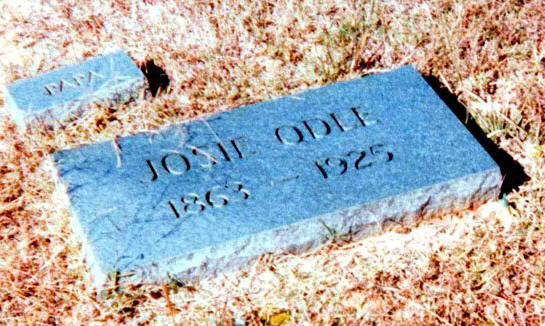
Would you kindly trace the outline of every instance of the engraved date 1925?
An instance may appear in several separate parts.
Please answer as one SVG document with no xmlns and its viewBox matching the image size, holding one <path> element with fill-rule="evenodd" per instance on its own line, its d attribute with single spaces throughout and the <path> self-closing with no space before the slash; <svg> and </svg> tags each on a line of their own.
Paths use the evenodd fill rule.
<svg viewBox="0 0 545 326">
<path fill-rule="evenodd" d="M 314 162 L 321 176 L 325 179 L 342 175 L 348 171 L 352 167 L 356 170 L 362 170 L 377 164 L 392 161 L 394 156 L 390 145 L 382 144 L 376 144 L 364 149 L 352 150 L 343 156 L 335 157 L 328 157 Z"/>
<path fill-rule="evenodd" d="M 229 182 L 223 185 L 217 185 L 213 187 L 202 196 L 194 192 L 187 193 L 175 201 L 169 200 L 168 204 L 175 218 L 179 218 L 183 216 L 196 215 L 210 208 L 220 208 L 230 204 L 240 202 L 246 200 L 250 197 L 250 192 L 239 182 Z"/>
</svg>

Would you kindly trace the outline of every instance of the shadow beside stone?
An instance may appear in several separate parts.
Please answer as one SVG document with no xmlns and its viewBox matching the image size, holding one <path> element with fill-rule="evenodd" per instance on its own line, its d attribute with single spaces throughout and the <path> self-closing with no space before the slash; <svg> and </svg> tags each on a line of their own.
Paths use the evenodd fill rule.
<svg viewBox="0 0 545 326">
<path fill-rule="evenodd" d="M 469 113 L 467 109 L 458 100 L 456 95 L 451 93 L 435 76 L 424 76 L 424 78 L 436 93 L 447 105 L 456 116 L 466 127 L 476 139 L 496 162 L 500 168 L 504 180 L 501 189 L 501 196 L 510 192 L 518 190 L 519 186 L 530 179 L 528 175 L 524 172 L 523 167 L 517 162 L 506 152 L 497 146 L 492 140 L 488 138 L 483 130 L 479 126 L 473 117 Z"/>
<path fill-rule="evenodd" d="M 151 95 L 155 97 L 157 95 L 161 92 L 166 90 L 170 83 L 170 80 L 165 70 L 155 64 L 153 60 L 148 60 L 139 67 L 143 73 L 148 81 L 149 88 Z"/>
</svg>

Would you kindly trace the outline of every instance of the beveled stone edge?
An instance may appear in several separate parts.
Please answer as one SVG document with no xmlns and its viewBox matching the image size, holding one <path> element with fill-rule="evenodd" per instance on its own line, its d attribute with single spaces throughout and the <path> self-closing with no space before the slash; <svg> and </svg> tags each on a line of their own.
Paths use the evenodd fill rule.
<svg viewBox="0 0 545 326">
<path fill-rule="evenodd" d="M 266 253 L 280 253 L 284 252 L 299 253 L 313 249 L 324 243 L 327 233 L 324 224 L 341 235 L 351 233 L 353 240 L 361 239 L 376 233 L 384 221 L 391 220 L 408 222 L 420 216 L 440 215 L 449 211 L 465 209 L 499 197 L 502 177 L 498 166 L 486 170 L 448 181 L 421 188 L 399 195 L 311 218 L 278 228 L 249 235 L 240 238 L 204 248 L 169 259 L 155 262 L 129 271 L 122 271 L 118 280 L 121 285 L 158 283 L 172 278 L 185 282 L 190 282 L 221 273 L 235 271 Z M 85 252 L 95 288 L 100 291 L 114 281 L 109 278 L 114 271 L 105 271 L 99 266 L 99 262 L 95 261 L 92 248 L 87 247 Z M 74 211 L 71 219 L 78 220 Z M 85 237 L 81 237 L 85 247 Z"/>
<path fill-rule="evenodd" d="M 97 264 L 94 256 L 94 252 L 87 241 L 85 241 L 86 237 L 79 219 L 77 218 L 71 202 L 68 190 L 68 183 L 64 182 L 59 174 L 59 170 L 57 164 L 54 159 L 53 155 L 49 155 L 40 164 L 39 168 L 49 175 L 55 184 L 56 190 L 53 192 L 61 191 L 66 198 L 66 202 L 67 206 L 62 206 L 62 208 L 68 208 L 69 212 L 69 224 L 72 232 L 76 239 L 77 243 L 81 245 L 84 258 L 87 262 L 86 266 L 89 270 L 92 284 L 97 288 L 96 284 L 106 284 L 108 277 L 108 271 L 106 271 Z"/>
</svg>

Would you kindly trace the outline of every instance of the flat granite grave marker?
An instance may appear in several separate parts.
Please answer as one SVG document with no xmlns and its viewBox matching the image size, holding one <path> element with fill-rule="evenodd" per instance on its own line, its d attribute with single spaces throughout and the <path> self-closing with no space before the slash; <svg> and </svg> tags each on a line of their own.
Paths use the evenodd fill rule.
<svg viewBox="0 0 545 326">
<path fill-rule="evenodd" d="M 40 119 L 50 124 L 55 120 L 62 120 L 70 114 L 77 114 L 82 112 L 86 104 L 106 101 L 108 103 L 123 103 L 138 95 L 145 87 L 145 78 L 142 72 L 122 50 L 102 56 L 93 57 L 84 61 L 60 68 L 31 78 L 18 80 L 11 84 L 7 85 L 5 94 L 6 106 L 10 115 L 19 127 L 23 129 L 34 119 Z"/>
<path fill-rule="evenodd" d="M 116 270 L 122 281 L 156 281 L 169 276 L 189 279 L 234 268 L 265 252 L 306 249 L 322 242 L 327 234 L 326 226 L 340 234 L 365 230 L 365 226 L 385 220 L 447 211 L 498 197 L 501 183 L 500 170 L 493 160 L 414 69 L 406 66 L 390 72 L 336 84 L 214 115 L 203 121 L 196 120 L 173 126 L 159 133 L 143 133 L 118 139 L 119 153 L 110 142 L 90 145 L 53 154 L 62 178 L 66 182 L 73 209 L 73 228 L 81 235 L 96 286 L 107 283 L 107 274 Z"/>
</svg>

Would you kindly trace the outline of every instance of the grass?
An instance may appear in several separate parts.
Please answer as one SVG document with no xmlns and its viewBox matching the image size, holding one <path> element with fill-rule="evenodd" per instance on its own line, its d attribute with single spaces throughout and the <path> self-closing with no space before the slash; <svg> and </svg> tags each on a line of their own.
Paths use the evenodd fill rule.
<svg viewBox="0 0 545 326">
<path fill-rule="evenodd" d="M 121 47 L 139 64 L 152 60 L 170 75 L 170 87 L 157 97 L 114 108 L 100 107 L 54 128 L 35 128 L 20 134 L 5 114 L 0 121 L 0 324 L 72 324 L 105 323 L 200 325 L 204 324 L 295 325 L 315 324 L 330 325 L 415 325 L 430 324 L 539 325 L 545 323 L 545 161 L 545 4 L 541 1 L 444 1 L 246 1 L 154 1 L 128 2 L 91 0 L 78 2 L 56 1 L 0 2 L 0 83 L 7 83 Z M 338 81 L 386 70 L 411 63 L 424 75 L 433 75 L 459 99 L 489 137 L 523 166 L 530 179 L 501 201 L 412 224 L 393 224 L 368 239 L 347 243 L 334 241 L 314 251 L 298 255 L 286 254 L 264 255 L 243 270 L 183 286 L 177 282 L 113 289 L 105 300 L 96 300 L 80 247 L 69 226 L 67 198 L 50 176 L 50 166 L 41 164 L 52 151 L 160 127 L 164 125 Z"/>
</svg>

